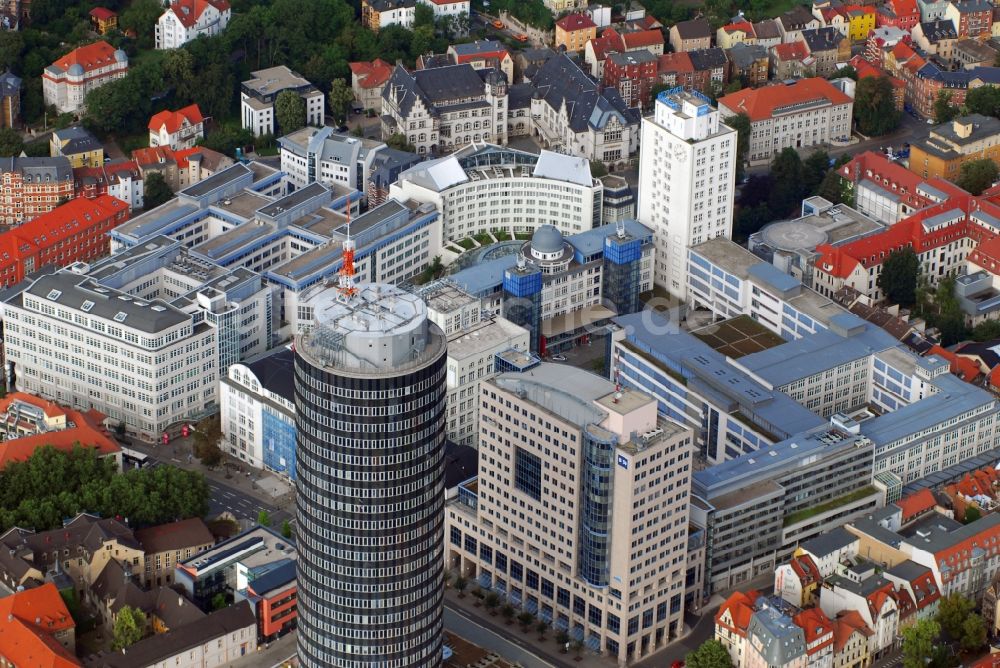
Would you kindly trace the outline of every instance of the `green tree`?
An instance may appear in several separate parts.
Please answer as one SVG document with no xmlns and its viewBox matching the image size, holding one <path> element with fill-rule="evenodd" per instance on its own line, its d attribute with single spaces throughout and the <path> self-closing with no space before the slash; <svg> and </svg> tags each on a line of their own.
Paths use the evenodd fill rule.
<svg viewBox="0 0 1000 668">
<path fill-rule="evenodd" d="M 182 103 L 193 101 L 197 87 L 197 81 L 195 77 L 195 66 L 194 57 L 190 51 L 183 48 L 167 50 L 161 64 L 165 86 L 173 89 L 175 98 Z"/>
<path fill-rule="evenodd" d="M 976 506 L 967 506 L 964 513 L 963 520 L 963 524 L 969 524 L 982 518 L 981 510 Z"/>
<path fill-rule="evenodd" d="M 241 148 L 254 143 L 254 137 L 251 131 L 242 128 L 235 124 L 226 124 L 207 135 L 204 139 L 200 141 L 200 145 L 219 152 L 229 156 L 235 156 L 236 148 Z"/>
<path fill-rule="evenodd" d="M 899 124 L 902 114 L 895 108 L 894 91 L 891 81 L 885 75 L 876 77 L 866 77 L 857 82 L 854 105 L 854 117 L 857 130 L 861 133 L 868 136 L 881 136 L 892 132 Z"/>
<path fill-rule="evenodd" d="M 261 510 L 258 514 L 257 520 L 258 524 L 265 527 L 269 527 L 271 523 L 270 514 L 265 510 Z"/>
<path fill-rule="evenodd" d="M 687 655 L 685 663 L 688 668 L 732 668 L 732 663 L 731 658 L 727 650 L 718 640 L 710 639 L 701 644 L 697 649 Z"/>
<path fill-rule="evenodd" d="M 590 167 L 593 178 L 600 178 L 608 174 L 608 170 L 606 166 L 601 161 L 592 160 L 590 163 Z"/>
<path fill-rule="evenodd" d="M 557 631 L 556 637 L 556 641 L 560 648 L 561 653 L 566 653 L 566 646 L 569 642 L 570 639 L 568 633 L 564 630 L 561 629 Z"/>
<path fill-rule="evenodd" d="M 1000 320 L 986 320 L 976 326 L 972 332 L 972 338 L 977 341 L 982 342 L 991 341 L 1000 337 Z"/>
<path fill-rule="evenodd" d="M 941 89 L 938 93 L 933 105 L 933 112 L 934 122 L 939 124 L 948 122 L 958 116 L 959 110 L 955 105 L 951 104 L 952 94 Z"/>
<path fill-rule="evenodd" d="M 496 609 L 499 604 L 499 595 L 495 592 L 491 591 L 486 593 L 483 602 L 484 607 L 490 612 L 491 616 L 496 616 Z"/>
<path fill-rule="evenodd" d="M 500 614 L 504 617 L 505 621 L 508 625 L 511 624 L 515 616 L 515 610 L 512 605 L 508 604 L 505 604 L 501 607 Z"/>
<path fill-rule="evenodd" d="M 4 70 L 9 69 L 19 64 L 21 54 L 25 47 L 25 41 L 23 35 L 19 32 L 8 30 L 0 32 L 0 70 Z"/>
<path fill-rule="evenodd" d="M 978 196 L 995 182 L 1000 172 L 996 163 L 990 157 L 962 163 L 959 176 L 955 180 L 955 184 L 972 194 Z"/>
<path fill-rule="evenodd" d="M 400 133 L 395 133 L 385 140 L 386 145 L 391 148 L 412 153 L 416 152 L 415 147 L 407 142 L 406 136 Z"/>
<path fill-rule="evenodd" d="M 165 180 L 162 174 L 158 172 L 149 172 L 144 179 L 144 209 L 148 211 L 159 206 L 173 198 L 174 194 Z"/>
<path fill-rule="evenodd" d="M 981 649 L 986 643 L 987 635 L 987 631 L 985 623 L 982 617 L 978 614 L 972 613 L 962 622 L 962 632 L 960 641 L 960 645 L 963 650 L 967 652 L 972 652 Z"/>
<path fill-rule="evenodd" d="M 225 594 L 221 592 L 214 594 L 211 600 L 211 606 L 213 610 L 219 610 L 227 607 L 227 599 Z"/>
<path fill-rule="evenodd" d="M 534 616 L 531 612 L 523 611 L 517 615 L 518 622 L 521 624 L 522 632 L 527 633 L 531 625 L 534 621 Z"/>
<path fill-rule="evenodd" d="M 113 650 L 118 651 L 133 645 L 144 637 L 146 626 L 146 616 L 141 610 L 125 605 L 118 613 L 113 626 Z"/>
<path fill-rule="evenodd" d="M 539 635 L 539 641 L 545 641 L 545 635 L 549 627 L 549 623 L 543 619 L 540 619 L 537 623 L 535 628 Z"/>
<path fill-rule="evenodd" d="M 286 134 L 293 132 L 305 126 L 306 122 L 306 113 L 305 102 L 299 94 L 286 89 L 277 95 L 274 105 L 274 116 L 281 133 Z"/>
<path fill-rule="evenodd" d="M 974 602 L 958 593 L 953 593 L 940 599 L 938 612 L 935 620 L 942 630 L 955 640 L 961 639 L 963 631 L 963 623 L 974 610 Z"/>
<path fill-rule="evenodd" d="M 935 652 L 935 644 L 940 636 L 941 626 L 936 622 L 929 619 L 921 619 L 913 626 L 906 628 L 902 631 L 903 668 L 926 668 L 933 659 Z"/>
<path fill-rule="evenodd" d="M 1000 116 L 1000 89 L 993 86 L 981 86 L 981 87 L 969 90 L 964 103 L 965 109 L 968 113 L 976 113 L 996 117 Z"/>
<path fill-rule="evenodd" d="M 282 523 L 281 533 L 283 537 L 287 539 L 291 539 L 293 535 L 293 530 L 290 521 L 286 518 Z"/>
<path fill-rule="evenodd" d="M 771 212 L 780 217 L 784 217 L 800 209 L 802 200 L 805 193 L 803 178 L 803 167 L 801 159 L 795 148 L 785 147 L 773 160 L 771 164 L 771 175 L 773 183 L 768 200 L 768 204 Z"/>
<path fill-rule="evenodd" d="M 464 592 L 468 585 L 468 581 L 463 577 L 460 574 L 456 579 L 454 583 L 454 588 L 459 592 L 458 597 L 463 599 L 465 595 Z"/>
<path fill-rule="evenodd" d="M 889 302 L 907 307 L 912 306 L 916 300 L 916 285 L 919 272 L 919 259 L 911 247 L 908 246 L 891 252 L 882 264 L 882 270 L 877 279 L 877 285 L 885 295 Z"/>
<path fill-rule="evenodd" d="M 805 195 L 810 195 L 816 192 L 830 168 L 831 163 L 829 154 L 825 151 L 821 149 L 817 149 L 810 154 L 803 163 L 803 188 Z"/>
<path fill-rule="evenodd" d="M 329 107 L 334 118 L 338 123 L 345 122 L 354 99 L 354 93 L 349 83 L 344 78 L 339 78 L 332 81 L 330 91 L 327 96 Z M 418 3 L 418 7 L 430 8 L 426 6 Z"/>
<path fill-rule="evenodd" d="M 839 203 L 853 206 L 854 202 L 854 194 L 852 184 L 849 180 L 844 178 L 833 168 L 825 176 L 818 189 L 816 194 L 835 204 Z"/>
<path fill-rule="evenodd" d="M 122 29 L 134 31 L 137 36 L 139 48 L 152 49 L 157 20 L 163 14 L 163 7 L 158 0 L 134 0 L 119 18 L 119 24 Z M 33 16 L 36 9 L 32 8 Z"/>
<path fill-rule="evenodd" d="M 429 5 L 418 3 L 414 10 L 413 27 L 416 28 L 423 26 L 430 26 L 433 30 L 435 23 L 435 16 L 433 8 Z"/>
<path fill-rule="evenodd" d="M 828 78 L 832 79 L 841 78 L 849 78 L 858 81 L 859 77 L 856 69 L 850 65 L 845 65 L 830 74 Z"/>
<path fill-rule="evenodd" d="M 751 128 L 750 118 L 746 113 L 741 113 L 727 118 L 725 122 L 729 127 L 737 131 L 737 152 L 736 175 L 739 183 L 743 180 L 745 173 L 745 165 L 749 148 L 749 143 Z"/>
<path fill-rule="evenodd" d="M 24 143 L 21 135 L 18 131 L 8 127 L 0 129 L 0 157 L 7 157 L 18 156 L 24 149 Z M 1 35 L 7 33 L 0 33 Z"/>
<path fill-rule="evenodd" d="M 772 215 L 767 203 L 762 203 L 755 206 L 741 206 L 736 214 L 734 224 L 734 238 L 741 242 L 745 241 L 749 236 L 757 232 L 761 229 L 768 223 L 774 221 L 774 216 Z"/>
</svg>

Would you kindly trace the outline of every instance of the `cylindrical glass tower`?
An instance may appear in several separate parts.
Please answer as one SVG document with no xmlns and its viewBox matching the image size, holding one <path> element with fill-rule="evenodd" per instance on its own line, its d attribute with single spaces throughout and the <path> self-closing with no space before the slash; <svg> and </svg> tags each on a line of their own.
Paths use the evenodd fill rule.
<svg viewBox="0 0 1000 668">
<path fill-rule="evenodd" d="M 296 338 L 295 381 L 297 436 L 298 650 L 299 663 L 306 668 L 422 668 L 442 665 L 444 460 L 446 377 L 446 339 L 441 329 L 427 319 L 426 306 L 419 297 L 388 285 L 364 285 L 346 296 L 333 287 L 319 289 L 299 308 L 312 309 L 313 323 L 309 331 Z"/>
</svg>

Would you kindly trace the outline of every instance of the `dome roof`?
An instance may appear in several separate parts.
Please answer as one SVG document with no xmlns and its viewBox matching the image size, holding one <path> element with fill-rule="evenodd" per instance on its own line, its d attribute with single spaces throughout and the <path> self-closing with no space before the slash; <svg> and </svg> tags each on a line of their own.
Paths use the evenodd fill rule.
<svg viewBox="0 0 1000 668">
<path fill-rule="evenodd" d="M 531 244 L 532 250 L 543 253 L 554 253 L 561 252 L 563 248 L 563 237 L 559 230 L 554 226 L 550 224 L 545 224 L 536 229 L 532 237 Z"/>
<path fill-rule="evenodd" d="M 115 58 L 117 62 L 127 62 L 128 58 L 127 53 L 123 50 L 119 49 L 114 52 Z"/>
<path fill-rule="evenodd" d="M 74 63 L 69 67 L 68 74 L 75 76 L 84 76 L 85 72 L 83 67 L 78 63 Z"/>
</svg>

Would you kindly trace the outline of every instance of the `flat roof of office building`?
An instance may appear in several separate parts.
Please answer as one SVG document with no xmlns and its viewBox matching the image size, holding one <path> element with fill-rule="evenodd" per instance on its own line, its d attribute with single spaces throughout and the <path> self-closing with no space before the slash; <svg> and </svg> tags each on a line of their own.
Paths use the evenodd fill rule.
<svg viewBox="0 0 1000 668">
<path fill-rule="evenodd" d="M 726 321 L 706 326 L 690 333 L 707 344 L 713 349 L 729 358 L 736 359 L 752 353 L 759 352 L 785 343 L 784 339 L 773 332 L 747 315 L 741 315 Z"/>
</svg>

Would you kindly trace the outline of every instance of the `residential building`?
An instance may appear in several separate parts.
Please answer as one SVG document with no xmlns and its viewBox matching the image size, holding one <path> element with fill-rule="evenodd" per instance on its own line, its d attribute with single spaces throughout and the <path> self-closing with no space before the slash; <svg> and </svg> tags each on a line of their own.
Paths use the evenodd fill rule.
<svg viewBox="0 0 1000 668">
<path fill-rule="evenodd" d="M 76 198 L 31 221 L 0 234 L 0 244 L 4 257 L 0 261 L 0 285 L 10 287 L 23 281 L 31 274 L 46 267 L 63 267 L 79 261 L 92 262 L 108 254 L 109 248 L 107 235 L 110 230 L 129 219 L 129 211 L 124 201 L 104 194 L 93 199 Z"/>
<path fill-rule="evenodd" d="M 49 140 L 50 157 L 64 157 L 68 159 L 72 167 L 99 166 L 103 164 L 104 158 L 104 151 L 103 146 L 90 132 L 79 126 L 74 126 L 69 128 L 53 130 Z"/>
<path fill-rule="evenodd" d="M 753 24 L 754 33 L 756 37 L 756 43 L 762 47 L 769 48 L 778 44 L 783 41 L 781 29 L 776 19 L 766 19 Z M 812 27 L 819 27 L 818 25 Z"/>
<path fill-rule="evenodd" d="M 697 49 L 706 49 L 712 47 L 712 32 L 710 23 L 707 19 L 701 18 L 676 23 L 669 30 L 669 42 L 674 52 L 689 51 Z"/>
<path fill-rule="evenodd" d="M 115 49 L 104 40 L 75 49 L 46 67 L 42 74 L 43 95 L 46 106 L 55 106 L 59 113 L 76 113 L 83 109 L 86 96 L 93 90 L 111 81 L 124 77 L 128 70 L 128 58 L 124 51 Z"/>
<path fill-rule="evenodd" d="M 928 55 L 936 56 L 946 62 L 950 62 L 952 58 L 952 47 L 959 37 L 951 19 L 944 18 L 920 23 L 912 31 L 913 43 Z"/>
<path fill-rule="evenodd" d="M 155 49 L 173 49 L 201 36 L 210 37 L 217 35 L 226 29 L 231 17 L 231 6 L 227 0 L 170 0 L 170 4 L 157 21 L 155 28 Z"/>
<path fill-rule="evenodd" d="M 859 212 L 887 225 L 893 225 L 935 202 L 920 188 L 923 179 L 899 163 L 890 160 L 881 152 L 867 151 L 853 157 L 850 162 L 838 168 L 838 173 L 853 185 L 855 207 Z"/>
<path fill-rule="evenodd" d="M 481 309 L 501 316 L 530 331 L 530 351 L 553 354 L 591 340 L 591 335 L 615 316 L 640 311 L 639 294 L 652 289 L 652 269 L 654 262 L 653 233 L 646 227 L 633 221 L 620 221 L 613 226 L 608 225 L 564 238 L 553 225 L 542 225 L 533 233 L 531 241 L 522 244 L 521 252 L 484 261 L 449 276 L 450 281 L 481 300 Z"/>
<path fill-rule="evenodd" d="M 131 212 L 142 209 L 144 200 L 143 178 L 138 164 L 134 161 L 128 161 L 121 159 L 114 159 L 94 167 L 80 167 L 73 170 L 74 196 L 94 199 L 101 195 L 108 195 L 125 202 Z"/>
<path fill-rule="evenodd" d="M 354 94 L 355 104 L 364 110 L 381 110 L 381 101 L 383 89 L 393 70 L 393 66 L 378 58 L 370 62 L 354 62 L 348 63 L 352 73 L 352 90 Z"/>
<path fill-rule="evenodd" d="M 814 61 L 813 67 L 816 76 L 827 78 L 836 72 L 838 63 L 847 62 L 851 56 L 851 48 L 850 41 L 833 28 L 825 27 L 820 29 L 802 31 L 802 39 Z"/>
<path fill-rule="evenodd" d="M 175 151 L 168 146 L 151 147 L 132 151 L 132 161 L 138 166 L 141 182 L 148 174 L 157 173 L 162 175 L 167 185 L 175 192 L 183 190 L 200 182 L 232 166 L 235 162 L 232 158 L 210 149 L 201 146 Z"/>
<path fill-rule="evenodd" d="M 597 37 L 597 26 L 587 14 L 583 13 L 566 14 L 555 23 L 555 38 L 554 45 L 556 49 L 562 47 L 569 52 L 579 52 L 583 51 L 588 41 Z"/>
<path fill-rule="evenodd" d="M 751 165 L 767 164 L 774 156 L 786 147 L 801 148 L 822 144 L 851 135 L 853 100 L 823 78 L 808 78 L 785 85 L 778 85 L 755 89 L 745 89 L 719 98 L 718 107 L 723 119 L 741 113 L 747 114 L 751 121 L 751 135 L 747 158 Z"/>
<path fill-rule="evenodd" d="M 974 114 L 966 116 L 961 116 L 948 123 L 937 125 L 930 129 L 925 139 L 915 139 L 911 145 L 910 170 L 924 178 L 938 177 L 953 180 L 958 177 L 963 163 L 984 158 L 1000 159 L 1000 119 Z"/>
<path fill-rule="evenodd" d="M 104 7 L 96 7 L 89 12 L 91 24 L 94 30 L 100 35 L 105 35 L 118 28 L 118 15 L 113 11 Z"/>
<path fill-rule="evenodd" d="M 546 148 L 603 163 L 613 169 L 623 168 L 631 155 L 638 151 L 640 116 L 636 110 L 628 107 L 616 90 L 602 87 L 587 75 L 576 61 L 564 54 L 546 60 L 532 76 L 531 83 L 537 92 L 531 98 L 532 135 Z"/>
<path fill-rule="evenodd" d="M 285 538 L 275 530 L 261 526 L 256 526 L 176 564 L 174 571 L 174 585 L 204 611 L 212 610 L 212 598 L 221 593 L 236 600 L 247 597 L 243 593 L 255 579 L 289 563 L 294 564 L 298 558 L 295 542 Z"/>
<path fill-rule="evenodd" d="M 795 42 L 784 42 L 770 49 L 771 72 L 772 78 L 778 81 L 787 81 L 793 79 L 800 79 L 804 77 L 814 77 L 816 73 L 816 60 L 810 53 L 804 41 L 799 40 Z"/>
<path fill-rule="evenodd" d="M 15 128 L 21 125 L 21 105 L 20 101 L 22 85 L 22 80 L 7 70 L 0 74 L 0 127 Z"/>
<path fill-rule="evenodd" d="M 877 27 L 894 27 L 908 33 L 920 22 L 920 12 L 916 0 L 889 0 L 879 7 L 876 14 L 876 21 Z"/>
<path fill-rule="evenodd" d="M 427 316 L 427 306 L 421 298 L 389 284 L 354 284 L 349 248 L 339 286 L 319 286 L 303 299 L 301 307 L 310 310 L 311 327 L 295 339 L 295 379 L 297 443 L 297 531 L 301 538 L 298 566 L 298 657 L 302 665 L 311 668 L 334 665 L 374 665 L 423 666 L 440 661 L 443 637 L 443 495 L 446 373 L 446 336 Z M 412 430 L 375 432 L 361 415 L 374 396 L 397 395 L 399 409 L 412 418 Z M 366 615 L 374 606 L 387 614 L 385 633 L 373 638 L 366 625 L 328 625 L 338 615 Z M 325 472 L 343 455 L 353 458 L 356 481 L 332 477 Z M 346 420 L 327 421 L 325 405 L 331 395 L 338 397 Z M 400 536 L 415 556 L 400 568 Z M 370 577 L 379 580 L 377 591 L 361 592 L 358 585 Z M 353 553 L 351 573 L 338 566 L 341 554 Z M 400 481 L 399 485 L 373 486 L 388 474 Z M 358 483 L 368 491 L 366 503 L 356 505 Z M 355 526 L 368 526 L 366 540 L 359 542 Z M 359 377 L 365 380 L 366 390 L 355 390 Z M 329 443 L 339 443 L 342 454 L 330 448 Z M 365 439 L 355 439 L 360 431 L 371 432 Z M 385 520 L 367 524 L 380 515 Z"/>
<path fill-rule="evenodd" d="M 853 42 L 859 42 L 867 39 L 871 31 L 875 30 L 876 26 L 876 10 L 874 6 L 861 4 L 844 5 L 843 10 L 847 16 L 849 24 L 849 29 L 848 38 Z"/>
<path fill-rule="evenodd" d="M 588 41 L 585 49 L 584 60 L 590 67 L 590 73 L 595 79 L 602 80 L 605 61 L 610 53 L 624 53 L 636 51 L 644 51 L 660 57 L 663 53 L 664 42 L 662 32 L 657 29 L 639 29 L 631 31 L 624 30 L 620 32 L 614 28 L 606 28 L 599 37 Z"/>
<path fill-rule="evenodd" d="M 756 37 L 751 23 L 740 15 L 738 19 L 718 29 L 716 33 L 716 45 L 721 48 L 726 49 L 730 49 L 739 44 L 745 44 L 750 45 L 756 43 Z"/>
<path fill-rule="evenodd" d="M 418 0 L 362 0 L 361 7 L 361 15 L 362 25 L 376 33 L 383 27 L 397 25 L 408 29 L 412 28 L 415 15 L 415 8 Z"/>
<path fill-rule="evenodd" d="M 383 91 L 382 118 L 383 136 L 402 133 L 421 155 L 432 153 L 446 153 L 473 142 L 506 143 L 507 133 L 507 95 L 508 85 L 502 73 L 494 69 L 478 70 L 467 64 L 419 70 L 410 73 L 398 64 Z"/>
<path fill-rule="evenodd" d="M 703 94 L 676 88 L 658 94 L 653 117 L 643 119 L 643 150 L 640 155 L 638 219 L 654 231 L 657 248 L 654 283 L 682 299 L 686 296 L 686 248 L 713 237 L 731 235 L 733 201 L 732 196 L 736 165 L 736 132 L 722 122 L 722 115 Z"/>
<path fill-rule="evenodd" d="M 72 588 L 79 600 L 83 600 L 90 586 L 94 583 L 110 561 L 115 561 L 140 571 L 144 568 L 144 552 L 130 529 L 116 519 L 103 519 L 84 513 L 63 522 L 63 527 L 41 532 L 15 527 L 0 535 L 3 550 L 0 556 L 0 580 L 9 589 L 27 588 L 62 574 L 70 578 Z"/>
<path fill-rule="evenodd" d="M 9 226 L 19 225 L 51 211 L 74 196 L 73 170 L 68 159 L 63 157 L 45 158 L 10 157 L 0 159 L 0 173 L 2 177 L 0 188 L 4 203 L 0 210 L 0 223 Z"/>
<path fill-rule="evenodd" d="M 423 4 L 432 8 L 434 12 L 435 20 L 442 19 L 451 21 L 452 30 L 456 30 L 460 33 L 467 33 L 468 29 L 468 23 L 471 17 L 470 10 L 471 4 L 470 0 L 418 0 Z M 459 27 L 464 24 L 465 28 L 463 32 Z"/>
<path fill-rule="evenodd" d="M 860 55 L 851 58 L 847 63 L 855 68 L 859 80 L 870 77 L 878 77 L 887 76 L 884 71 L 874 66 L 870 62 Z M 901 112 L 905 111 L 905 104 L 906 84 L 903 80 L 896 77 L 889 77 L 893 92 L 893 97 L 896 109 Z"/>
<path fill-rule="evenodd" d="M 476 446 L 479 436 L 479 397 L 481 384 L 512 365 L 524 370 L 538 363 L 538 359 L 529 353 L 530 331 L 502 317 L 483 313 L 480 299 L 447 282 L 436 282 L 420 290 L 420 296 L 427 302 L 429 319 L 440 327 L 448 339 L 447 375 L 448 411 L 447 437 L 454 443 Z"/>
<path fill-rule="evenodd" d="M 983 0 L 955 0 L 949 3 L 943 17 L 952 22 L 955 30 L 960 38 L 968 37 L 973 38 L 988 37 L 992 34 L 993 14 L 993 5 Z"/>
<path fill-rule="evenodd" d="M 167 146 L 176 151 L 194 147 L 200 139 L 204 138 L 204 118 L 197 104 L 193 104 L 176 111 L 164 110 L 154 115 L 148 123 L 150 147 Z"/>
<path fill-rule="evenodd" d="M 509 84 L 514 82 L 514 69 L 513 60 L 507 48 L 503 43 L 496 40 L 477 41 L 461 44 L 453 44 L 448 47 L 447 54 L 454 64 L 470 64 L 477 70 L 488 68 L 497 69 L 504 73 Z"/>
<path fill-rule="evenodd" d="M 447 567 L 497 592 L 582 641 L 592 650 L 607 652 L 621 663 L 643 658 L 676 637 L 683 623 L 685 569 L 679 565 L 687 548 L 687 532 L 667 528 L 686 524 L 692 433 L 658 417 L 654 398 L 575 368 L 544 363 L 527 373 L 505 373 L 482 385 L 479 476 L 460 485 L 457 498 L 446 504 Z M 504 511 L 501 490 L 506 490 L 534 519 L 531 528 L 515 514 Z M 656 541 L 657 558 L 639 561 L 634 551 Z M 660 511 L 639 521 L 632 509 L 659 502 Z M 566 448 L 563 460 L 544 454 L 550 447 Z M 499 436 L 507 430 L 517 435 L 512 441 Z M 514 541 L 531 546 L 521 554 Z M 583 499 L 582 508 L 567 499 Z M 566 530 L 556 525 L 565 519 Z"/>
<path fill-rule="evenodd" d="M 77 446 L 93 449 L 98 457 L 112 460 L 117 471 L 122 469 L 121 448 L 109 434 L 102 421 L 103 415 L 93 411 L 83 412 L 54 403 L 26 393 L 10 392 L 0 401 L 0 427 L 2 434 L 0 445 L 0 471 L 10 463 L 27 461 L 39 448 L 48 446 L 67 453 Z"/>
<path fill-rule="evenodd" d="M 745 87 L 754 87 L 763 85 L 769 80 L 769 53 L 765 47 L 755 44 L 749 45 L 744 43 L 738 44 L 725 51 L 730 63 L 730 76 L 731 80 L 740 82 Z"/>
<path fill-rule="evenodd" d="M 325 95 L 309 82 L 285 66 L 278 66 L 252 72 L 253 78 L 241 83 L 241 108 L 242 128 L 251 130 L 255 136 L 275 133 L 277 126 L 274 110 L 274 102 L 281 92 L 290 91 L 302 97 L 305 104 L 307 125 L 320 126 L 324 125 L 325 111 Z"/>
<path fill-rule="evenodd" d="M 410 200 L 431 204 L 441 213 L 441 243 L 459 240 L 500 229 L 512 234 L 533 232 L 544 224 L 555 225 L 563 234 L 575 234 L 601 225 L 601 182 L 592 177 L 589 162 L 585 159 L 542 150 L 538 155 L 488 144 L 468 146 L 446 157 L 420 163 L 400 174 L 397 182 L 390 187 L 390 196 L 401 201 Z M 512 199 L 496 199 L 487 195 L 500 190 L 511 193 Z"/>
<path fill-rule="evenodd" d="M 720 48 L 709 48 L 689 51 L 688 55 L 692 64 L 695 89 L 706 94 L 711 94 L 722 89 L 729 79 L 729 63 L 724 50 Z"/>
<path fill-rule="evenodd" d="M 973 69 L 979 67 L 992 67 L 1000 53 L 1000 47 L 989 41 L 984 42 L 977 39 L 967 38 L 961 38 L 952 45 L 952 59 L 954 63 L 965 69 Z"/>
<path fill-rule="evenodd" d="M 381 141 L 355 137 L 335 132 L 333 128 L 327 126 L 321 128 L 305 127 L 278 139 L 281 159 L 281 169 L 290 185 L 299 188 L 317 182 L 335 188 L 364 191 L 374 169 L 376 154 L 388 147 Z"/>
<path fill-rule="evenodd" d="M 648 51 L 634 51 L 625 53 L 613 53 L 608 56 L 604 68 L 604 85 L 614 87 L 628 106 L 640 108 L 648 108 L 651 102 L 651 91 L 658 78 L 658 58 Z"/>
<path fill-rule="evenodd" d="M 895 26 L 880 26 L 870 33 L 866 45 L 863 58 L 880 71 L 887 67 L 886 61 L 888 54 L 897 44 L 910 42 L 911 36 L 911 29 L 905 30 Z"/>
<path fill-rule="evenodd" d="M 820 28 L 824 25 L 823 21 L 810 13 L 809 9 L 801 4 L 773 19 L 780 32 L 782 42 L 796 42 L 801 40 L 803 30 Z"/>
<path fill-rule="evenodd" d="M 145 571 L 140 576 L 146 587 L 170 586 L 173 582 L 175 565 L 211 548 L 215 542 L 213 535 L 202 519 L 198 517 L 136 530 L 135 536 L 145 553 Z"/>
<path fill-rule="evenodd" d="M 543 0 L 543 4 L 554 14 L 558 15 L 568 11 L 579 10 L 585 9 L 588 3 L 584 0 Z"/>
<path fill-rule="evenodd" d="M 295 480 L 295 407 L 293 399 L 294 355 L 290 348 L 283 346 L 255 360 L 232 365 L 227 375 L 220 380 L 221 427 L 223 438 L 222 450 L 255 468 L 268 470 Z"/>
<path fill-rule="evenodd" d="M 86 664 L 88 668 L 154 668 L 167 665 L 182 668 L 222 668 L 257 649 L 257 622 L 252 604 L 243 601 L 213 612 L 201 619 L 144 639 L 118 652 L 97 655 L 89 658 Z"/>
<path fill-rule="evenodd" d="M 161 236 L 150 239 L 144 246 L 117 253 L 93 264 L 77 262 L 66 269 L 44 273 L 19 286 L 2 304 L 9 384 L 16 378 L 16 388 L 66 403 L 97 409 L 116 422 L 124 423 L 128 432 L 147 438 L 158 438 L 168 425 L 198 416 L 218 405 L 218 374 L 225 374 L 231 364 L 264 351 L 270 344 L 272 330 L 271 289 L 259 275 L 240 267 L 229 271 L 189 255 L 181 243 Z M 36 330 L 52 331 L 36 343 Z M 81 357 L 65 353 L 71 348 L 84 350 Z M 161 379 L 158 388 L 148 379 Z"/>
<path fill-rule="evenodd" d="M 64 600 L 54 584 L 50 582 L 34 588 L 18 591 L 0 599 L 0 663 L 11 666 L 50 666 L 54 668 L 73 668 L 81 665 L 75 654 L 75 622 L 71 616 Z"/>
</svg>

